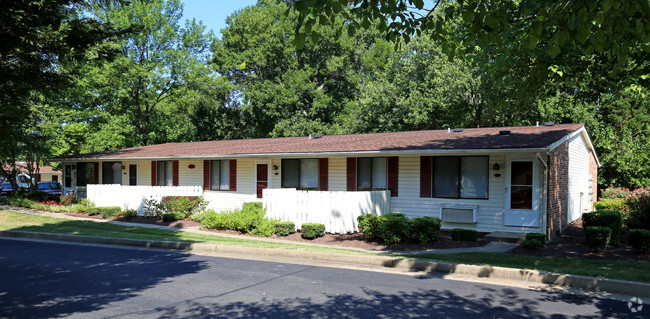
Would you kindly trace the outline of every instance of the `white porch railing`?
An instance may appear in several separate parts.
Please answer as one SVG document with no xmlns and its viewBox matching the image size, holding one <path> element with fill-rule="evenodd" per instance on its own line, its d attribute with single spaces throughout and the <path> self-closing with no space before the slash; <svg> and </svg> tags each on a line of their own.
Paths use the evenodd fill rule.
<svg viewBox="0 0 650 319">
<path fill-rule="evenodd" d="M 119 206 L 123 209 L 136 209 L 139 214 L 144 214 L 144 200 L 153 198 L 159 201 L 165 196 L 201 196 L 203 192 L 202 186 L 124 186 L 117 184 L 99 185 L 93 184 L 87 186 L 87 198 L 99 207 L 106 206 Z"/>
<path fill-rule="evenodd" d="M 357 192 L 337 191 L 302 191 L 294 189 L 264 189 L 263 194 L 263 203 L 266 208 L 266 217 L 278 219 L 282 221 L 291 221 L 296 224 L 296 228 L 300 229 L 303 223 L 324 223 L 327 233 L 349 233 L 358 231 L 357 217 L 364 214 L 382 215 L 390 211 L 390 191 L 361 191 Z"/>
</svg>

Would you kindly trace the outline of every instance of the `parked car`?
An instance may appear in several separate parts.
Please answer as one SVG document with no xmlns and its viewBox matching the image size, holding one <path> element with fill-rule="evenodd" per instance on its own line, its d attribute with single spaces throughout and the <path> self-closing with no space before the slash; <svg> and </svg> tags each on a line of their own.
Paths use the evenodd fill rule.
<svg viewBox="0 0 650 319">
<path fill-rule="evenodd" d="M 46 198 L 48 199 L 55 200 L 59 200 L 62 193 L 62 186 L 60 183 L 56 182 L 38 182 L 37 185 L 37 191 L 43 192 L 46 194 Z"/>
<path fill-rule="evenodd" d="M 14 191 L 10 182 L 5 182 L 1 184 L 0 196 L 8 196 L 10 192 Z"/>
</svg>

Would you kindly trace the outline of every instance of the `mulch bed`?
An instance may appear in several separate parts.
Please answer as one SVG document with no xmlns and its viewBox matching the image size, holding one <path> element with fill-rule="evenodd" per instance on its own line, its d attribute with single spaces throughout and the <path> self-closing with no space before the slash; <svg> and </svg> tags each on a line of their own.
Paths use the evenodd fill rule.
<svg viewBox="0 0 650 319">
<path fill-rule="evenodd" d="M 574 259 L 597 259 L 610 260 L 633 261 L 650 261 L 650 255 L 637 254 L 633 248 L 626 245 L 627 238 L 627 229 L 623 229 L 622 233 L 619 237 L 619 246 L 610 246 L 600 251 L 596 252 L 592 249 L 584 244 L 585 237 L 581 218 L 574 222 L 570 224 L 561 237 L 553 240 L 540 249 L 534 250 L 527 250 L 520 246 L 513 249 L 510 253 L 533 256 Z"/>
</svg>

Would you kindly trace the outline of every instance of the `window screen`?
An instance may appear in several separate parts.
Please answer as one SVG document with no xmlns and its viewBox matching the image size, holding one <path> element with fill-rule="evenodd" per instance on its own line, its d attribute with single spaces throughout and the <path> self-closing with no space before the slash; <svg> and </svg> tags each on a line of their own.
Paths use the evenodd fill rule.
<svg viewBox="0 0 650 319">
<path fill-rule="evenodd" d="M 512 162 L 511 165 L 511 209 L 532 209 L 533 169 L 533 162 Z"/>
<path fill-rule="evenodd" d="M 282 159 L 282 188 L 311 189 L 317 190 L 319 187 L 319 163 L 318 159 Z"/>
<path fill-rule="evenodd" d="M 461 167 L 460 174 L 461 178 L 460 197 L 465 198 L 475 198 L 484 199 L 488 197 L 488 172 L 489 168 L 488 157 L 461 157 Z"/>
<path fill-rule="evenodd" d="M 489 177 L 489 157 L 485 156 L 448 156 L 446 157 L 433 157 L 432 164 L 432 175 L 433 197 L 448 198 L 488 199 Z"/>
<path fill-rule="evenodd" d="M 157 161 L 157 186 L 173 186 L 173 172 L 172 161 Z"/>
<path fill-rule="evenodd" d="M 459 198 L 459 157 L 435 157 L 433 161 L 433 197 L 454 198 Z"/>
<path fill-rule="evenodd" d="M 384 157 L 378 157 L 374 158 L 357 158 L 357 190 L 361 191 L 376 190 L 383 190 L 387 188 L 387 159 Z"/>
<path fill-rule="evenodd" d="M 102 162 L 102 184 L 121 184 L 121 172 L 122 172 L 121 168 L 122 162 Z"/>
<path fill-rule="evenodd" d="M 230 160 L 213 160 L 210 164 L 210 180 L 211 178 L 210 189 L 213 190 L 230 190 L 229 184 L 230 174 Z"/>
</svg>

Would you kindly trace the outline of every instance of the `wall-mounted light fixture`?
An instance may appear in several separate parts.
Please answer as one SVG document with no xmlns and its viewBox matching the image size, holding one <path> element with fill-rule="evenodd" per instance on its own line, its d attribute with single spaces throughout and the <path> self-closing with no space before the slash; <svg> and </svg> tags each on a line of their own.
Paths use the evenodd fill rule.
<svg viewBox="0 0 650 319">
<path fill-rule="evenodd" d="M 272 169 L 274 170 L 278 170 L 279 169 L 278 165 L 272 165 Z"/>
<path fill-rule="evenodd" d="M 493 170 L 498 170 L 496 171 L 500 170 L 500 165 L 497 163 L 496 162 L 493 166 Z"/>
</svg>

